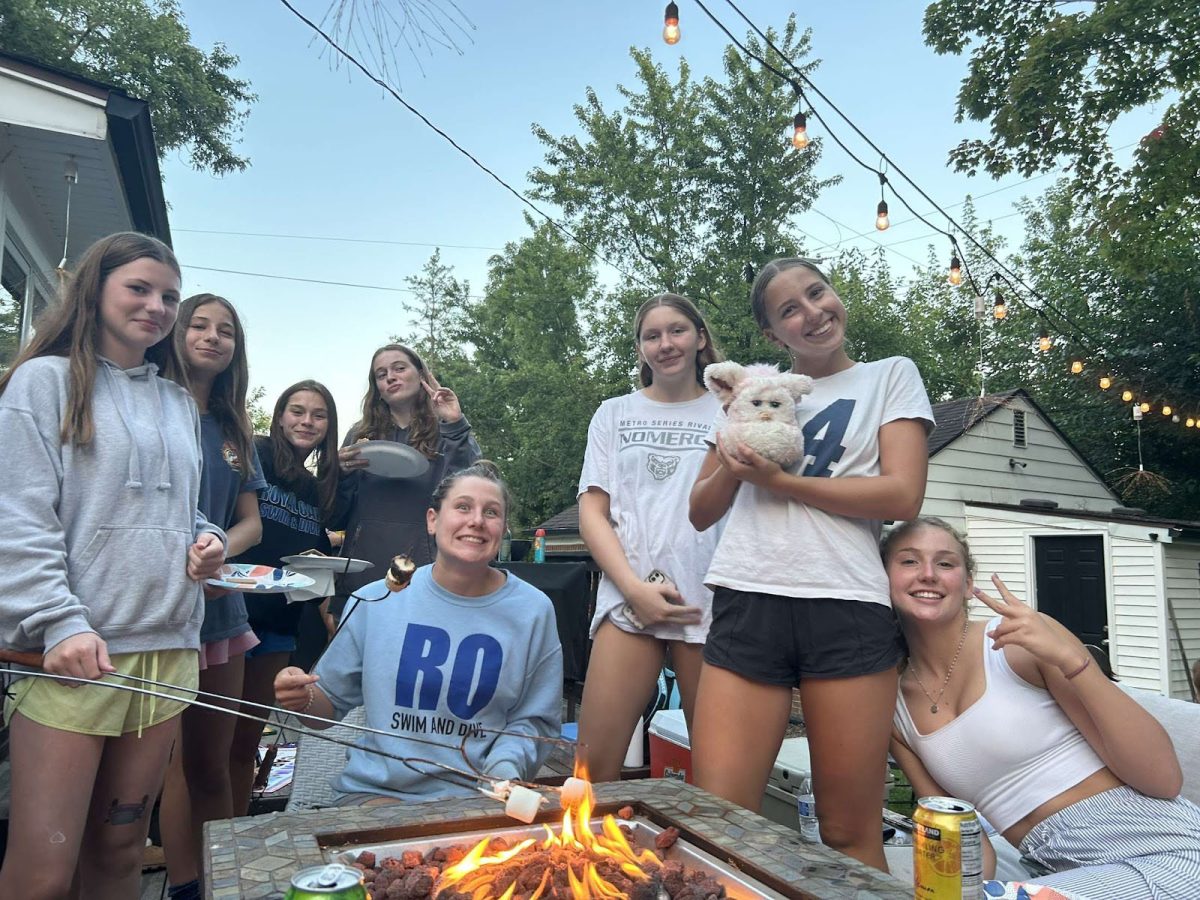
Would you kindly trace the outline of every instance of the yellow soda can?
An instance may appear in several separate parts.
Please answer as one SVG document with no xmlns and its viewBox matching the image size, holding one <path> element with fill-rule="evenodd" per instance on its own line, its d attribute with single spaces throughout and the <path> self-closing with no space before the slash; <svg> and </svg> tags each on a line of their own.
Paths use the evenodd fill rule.
<svg viewBox="0 0 1200 900">
<path fill-rule="evenodd" d="M 982 879 L 983 858 L 981 826 L 973 805 L 964 801 L 947 797 L 925 797 L 919 799 L 916 811 L 913 816 L 914 900 L 979 900 L 983 896 Z"/>
</svg>

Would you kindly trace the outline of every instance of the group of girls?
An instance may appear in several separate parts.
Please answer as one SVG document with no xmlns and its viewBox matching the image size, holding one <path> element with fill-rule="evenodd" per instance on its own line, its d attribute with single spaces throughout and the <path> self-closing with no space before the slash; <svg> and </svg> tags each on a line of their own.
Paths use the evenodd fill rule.
<svg viewBox="0 0 1200 900">
<path fill-rule="evenodd" d="M 665 658 L 676 671 L 698 786 L 757 811 L 788 724 L 794 687 L 801 693 L 822 842 L 885 870 L 879 795 L 889 749 L 921 796 L 950 793 L 978 804 L 1009 840 L 1055 875 L 1038 880 L 1092 898 L 1191 897 L 1200 878 L 1200 810 L 1179 797 L 1179 764 L 1161 725 L 1086 665 L 1087 651 L 1062 626 L 1026 607 L 996 579 L 1000 600 L 975 592 L 999 616 L 990 623 L 968 623 L 971 565 L 965 542 L 942 524 L 916 519 L 924 497 L 933 413 L 916 366 L 906 358 L 855 362 L 845 351 L 847 312 L 825 274 L 807 260 L 789 258 L 764 266 L 751 288 L 751 312 L 765 337 L 790 355 L 793 372 L 811 376 L 813 390 L 796 406 L 806 456 L 786 470 L 743 444 L 730 454 L 717 439 L 726 415 L 703 387 L 703 368 L 720 358 L 711 331 L 691 301 L 672 293 L 653 297 L 640 308 L 633 325 L 642 389 L 604 402 L 592 420 L 579 488 L 580 529 L 603 575 L 591 629 L 594 641 L 581 711 L 579 760 L 595 780 L 614 779 Z M 996 671 L 1007 674 L 1006 697 L 973 708 Z M 881 560 L 880 535 L 883 520 L 910 521 L 891 532 Z"/>
<path fill-rule="evenodd" d="M 253 439 L 246 415 L 247 366 L 242 325 L 231 303 L 208 293 L 181 300 L 179 263 L 160 241 L 126 232 L 90 247 L 0 387 L 0 501 L 7 537 L 0 545 L 0 647 L 43 653 L 41 670 L 15 669 L 4 701 L 13 773 L 8 848 L 0 875 L 0 897 L 133 897 L 152 807 L 166 777 L 162 820 L 174 896 L 196 894 L 202 821 L 245 812 L 261 728 L 187 705 L 195 690 L 282 704 L 320 726 L 362 703 L 372 727 L 409 734 L 420 751 L 400 763 L 370 741 L 353 754 L 337 785 L 341 801 L 420 799 L 469 790 L 445 773 L 465 766 L 497 778 L 531 777 L 558 728 L 561 654 L 548 598 L 493 566 L 511 505 L 502 480 L 480 454 L 458 400 L 409 348 L 388 344 L 373 355 L 361 419 L 337 450 L 337 413 L 328 390 L 313 380 L 290 386 L 275 403 L 269 436 Z M 604 403 L 593 417 L 579 489 L 581 530 L 604 574 L 592 628 L 594 647 L 580 726 L 581 754 L 595 780 L 612 779 L 664 660 L 677 672 L 699 786 L 756 810 L 800 687 L 823 841 L 883 869 L 878 780 L 890 748 L 920 793 L 950 792 L 977 802 L 1007 838 L 1088 897 L 1183 896 L 1200 878 L 1200 812 L 1177 795 L 1179 766 L 1163 730 L 1091 669 L 1078 641 L 996 584 L 1000 599 L 974 592 L 998 617 L 983 625 L 965 615 L 973 568 L 965 541 L 923 519 L 895 530 L 879 555 L 880 521 L 913 519 L 924 497 L 931 409 L 915 365 L 903 357 L 857 363 L 845 351 L 847 312 L 826 276 L 807 260 L 781 259 L 763 268 L 751 289 L 755 321 L 814 387 L 797 407 L 807 456 L 786 470 L 741 444 L 731 453 L 717 442 L 725 414 L 703 387 L 703 368 L 720 357 L 713 334 L 691 301 L 668 293 L 645 302 L 634 323 L 642 389 Z M 398 551 L 421 566 L 400 595 L 366 577 L 353 584 L 340 635 L 312 674 L 285 665 L 296 641 L 297 608 L 203 587 L 228 557 L 269 564 L 306 549 L 330 550 L 327 529 L 345 526 L 344 553 L 375 562 L 374 579 Z M 431 461 L 424 478 L 386 481 L 369 473 L 356 445 L 361 438 L 404 442 Z M 118 673 L 176 687 L 174 695 L 153 697 L 85 683 Z M 461 749 L 429 745 L 430 722 L 468 736 Z M 1038 717 L 1037 740 L 1012 740 L 1015 725 Z"/>
<path fill-rule="evenodd" d="M 146 235 L 120 232 L 87 249 L 32 339 L 0 382 L 0 508 L 8 525 L 0 556 L 0 649 L 43 653 L 40 670 L 13 668 L 5 704 L 12 770 L 9 840 L 0 877 L 0 896 L 109 898 L 135 896 L 152 809 L 161 791 L 160 821 L 172 897 L 198 896 L 202 824 L 247 812 L 262 726 L 188 704 L 197 689 L 229 699 L 204 701 L 235 710 L 237 698 L 270 703 L 275 678 L 295 648 L 300 609 L 277 598 L 246 597 L 205 585 L 228 559 L 278 566 L 282 557 L 312 549 L 330 552 L 328 531 L 349 524 L 353 555 L 370 560 L 380 575 L 400 544 L 421 563 L 432 553 L 423 531 L 430 496 L 444 473 L 473 463 L 480 455 L 453 391 L 441 387 L 414 350 L 390 344 L 373 356 L 362 415 L 346 442 L 364 437 L 408 443 L 431 460 L 430 475 L 399 490 L 367 473 L 350 446 L 339 460 L 337 413 L 328 389 L 313 380 L 296 383 L 278 397 L 267 436 L 253 437 L 246 406 L 248 368 L 242 324 L 233 303 L 209 293 L 182 300 L 180 266 L 169 247 Z M 84 683 L 114 672 L 173 687 L 179 701 Z"/>
</svg>

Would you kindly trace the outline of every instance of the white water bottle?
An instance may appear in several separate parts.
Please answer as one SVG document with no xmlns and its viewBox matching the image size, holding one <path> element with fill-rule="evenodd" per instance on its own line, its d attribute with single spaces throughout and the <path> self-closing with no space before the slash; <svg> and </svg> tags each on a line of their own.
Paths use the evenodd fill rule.
<svg viewBox="0 0 1200 900">
<path fill-rule="evenodd" d="M 813 791 L 812 776 L 806 775 L 801 782 L 797 798 L 797 805 L 801 839 L 811 843 L 820 843 L 819 824 L 817 817 L 817 810 L 815 797 Z"/>
</svg>

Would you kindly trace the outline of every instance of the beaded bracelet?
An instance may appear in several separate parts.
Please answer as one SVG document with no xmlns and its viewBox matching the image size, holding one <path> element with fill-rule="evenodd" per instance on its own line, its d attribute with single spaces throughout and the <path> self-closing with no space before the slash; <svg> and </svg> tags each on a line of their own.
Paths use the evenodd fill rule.
<svg viewBox="0 0 1200 900">
<path fill-rule="evenodd" d="M 1065 675 L 1066 680 L 1072 680 L 1088 668 L 1092 661 L 1092 657 L 1089 655 L 1083 664 L 1069 674 Z"/>
<path fill-rule="evenodd" d="M 298 711 L 301 714 L 307 713 L 313 704 L 315 699 L 315 694 L 313 685 L 310 683 L 306 685 L 308 696 L 308 700 L 304 707 Z"/>
</svg>

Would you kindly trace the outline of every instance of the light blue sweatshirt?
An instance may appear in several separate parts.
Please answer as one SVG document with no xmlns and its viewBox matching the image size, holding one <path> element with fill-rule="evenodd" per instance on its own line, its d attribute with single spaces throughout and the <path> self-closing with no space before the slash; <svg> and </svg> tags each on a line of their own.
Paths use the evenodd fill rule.
<svg viewBox="0 0 1200 900">
<path fill-rule="evenodd" d="M 461 597 L 437 585 L 430 566 L 419 567 L 407 589 L 390 595 L 382 580 L 359 588 L 357 595 L 382 600 L 347 604 L 345 624 L 316 668 L 320 688 L 329 698 L 339 719 L 353 708 L 364 704 L 368 726 L 395 734 L 394 739 L 372 734 L 361 735 L 360 748 L 349 751 L 346 769 L 331 782 L 342 793 L 368 792 L 412 800 L 472 794 L 474 790 L 421 773 L 440 773 L 437 767 L 414 762 L 416 769 L 369 751 L 377 749 L 405 757 L 431 760 L 459 770 L 469 770 L 459 746 L 482 772 L 504 779 L 531 779 L 548 754 L 550 744 L 521 736 L 559 737 L 561 721 L 562 655 L 553 607 L 547 595 L 510 574 L 499 590 L 481 597 Z M 518 733 L 497 736 L 496 729 Z"/>
<path fill-rule="evenodd" d="M 59 440 L 69 392 L 68 359 L 50 356 L 27 361 L 15 371 L 0 399 L 0 573 L 0 646 L 16 649 L 49 649 L 72 635 L 96 631 L 106 642 L 109 654 L 197 647 L 204 600 L 201 585 L 186 576 L 187 549 L 201 531 L 225 535 L 196 511 L 200 479 L 199 420 L 195 404 L 184 388 L 158 377 L 153 363 L 126 370 L 100 358 L 91 402 L 95 432 L 92 444 L 81 447 Z"/>
</svg>

